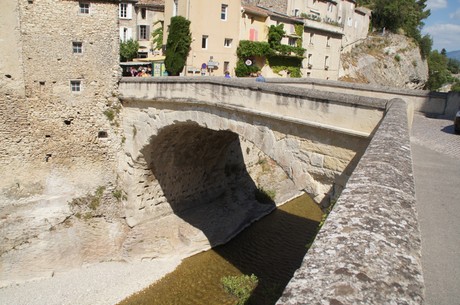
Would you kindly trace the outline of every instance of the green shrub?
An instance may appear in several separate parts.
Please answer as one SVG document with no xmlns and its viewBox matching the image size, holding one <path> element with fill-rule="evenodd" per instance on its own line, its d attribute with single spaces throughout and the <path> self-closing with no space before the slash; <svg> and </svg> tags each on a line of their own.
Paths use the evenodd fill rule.
<svg viewBox="0 0 460 305">
<path fill-rule="evenodd" d="M 394 58 L 397 62 L 400 62 L 401 60 L 401 58 L 399 54 L 396 54 Z"/>
<path fill-rule="evenodd" d="M 115 117 L 115 113 L 113 109 L 108 109 L 104 111 L 104 115 L 106 116 L 108 120 L 112 122 L 113 121 Z"/>
<path fill-rule="evenodd" d="M 126 61 L 130 61 L 137 56 L 137 53 L 139 48 L 139 44 L 138 42 L 131 39 L 120 43 L 120 61 L 124 62 Z"/>
<path fill-rule="evenodd" d="M 245 40 L 241 40 L 237 49 L 237 54 L 238 58 L 242 59 L 246 59 L 252 57 L 258 56 L 261 57 L 266 56 L 272 54 L 272 51 L 268 42 L 261 42 Z"/>
<path fill-rule="evenodd" d="M 228 276 L 221 278 L 221 282 L 225 291 L 230 294 L 237 298 L 237 305 L 244 305 L 250 297 L 253 290 L 257 287 L 258 283 L 258 279 L 256 275 L 252 274 L 253 275 Z"/>
<path fill-rule="evenodd" d="M 235 73 L 237 77 L 245 77 L 251 75 L 251 73 L 256 73 L 261 70 L 260 69 L 258 66 L 253 64 L 254 65 L 247 66 L 242 60 L 238 60 L 237 65 L 236 63 Z"/>
</svg>

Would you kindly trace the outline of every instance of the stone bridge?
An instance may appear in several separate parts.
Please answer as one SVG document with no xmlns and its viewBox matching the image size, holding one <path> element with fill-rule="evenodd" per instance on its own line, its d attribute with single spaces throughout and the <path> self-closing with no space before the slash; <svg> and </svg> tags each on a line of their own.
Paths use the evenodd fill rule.
<svg viewBox="0 0 460 305">
<path fill-rule="evenodd" d="M 306 192 L 324 209 L 338 198 L 337 204 L 278 303 L 283 304 L 336 304 L 355 303 L 378 304 L 420 304 L 423 300 L 424 289 L 420 258 L 420 236 L 415 208 L 415 195 L 409 137 L 409 130 L 413 111 L 444 113 L 454 108 L 446 96 L 407 91 L 401 92 L 348 85 L 336 82 L 275 80 L 260 84 L 250 80 L 214 78 L 163 78 L 157 79 L 123 78 L 119 86 L 123 108 L 121 113 L 124 147 L 120 161 L 121 183 L 129 196 L 126 217 L 134 235 L 153 236 L 149 243 L 130 244 L 131 254 L 155 257 L 180 252 L 191 254 L 227 241 L 249 223 L 270 212 L 277 205 Z M 270 200 L 259 200 L 257 194 L 268 191 L 272 194 Z"/>
</svg>

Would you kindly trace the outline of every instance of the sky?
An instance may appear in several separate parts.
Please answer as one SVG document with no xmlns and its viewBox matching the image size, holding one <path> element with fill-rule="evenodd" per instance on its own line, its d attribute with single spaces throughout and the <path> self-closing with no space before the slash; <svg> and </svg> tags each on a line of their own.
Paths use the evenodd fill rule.
<svg viewBox="0 0 460 305">
<path fill-rule="evenodd" d="M 432 49 L 440 51 L 445 48 L 447 52 L 460 50 L 460 0 L 426 0 L 427 8 L 431 10 L 431 15 L 423 21 L 425 25 L 422 29 L 422 34 L 429 34 L 433 40 L 433 45 Z"/>
</svg>

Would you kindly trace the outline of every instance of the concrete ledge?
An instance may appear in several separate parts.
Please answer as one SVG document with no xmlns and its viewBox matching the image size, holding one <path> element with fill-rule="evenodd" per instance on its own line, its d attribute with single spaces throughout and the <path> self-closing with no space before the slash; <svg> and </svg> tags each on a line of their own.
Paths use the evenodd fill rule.
<svg viewBox="0 0 460 305">
<path fill-rule="evenodd" d="M 312 247 L 305 257 L 301 267 L 297 270 L 277 304 L 336 304 L 424 304 L 424 285 L 421 264 L 421 239 L 415 207 L 415 194 L 406 103 L 399 99 L 390 101 L 388 111 L 365 153 L 349 180 L 336 205 L 318 235 Z"/>
</svg>

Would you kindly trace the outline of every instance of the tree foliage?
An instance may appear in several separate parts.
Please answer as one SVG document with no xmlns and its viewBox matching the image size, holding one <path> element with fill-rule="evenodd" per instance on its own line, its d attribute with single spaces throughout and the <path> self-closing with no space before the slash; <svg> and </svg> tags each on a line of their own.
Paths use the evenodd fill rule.
<svg viewBox="0 0 460 305">
<path fill-rule="evenodd" d="M 437 90 L 445 83 L 449 80 L 450 74 L 447 68 L 447 57 L 441 54 L 437 50 L 433 50 L 428 59 L 429 72 L 429 76 L 428 80 L 426 84 L 427 89 L 434 91 Z"/>
<path fill-rule="evenodd" d="M 152 45 L 153 49 L 157 50 L 161 50 L 163 45 L 163 28 L 164 24 L 162 20 L 159 20 L 154 23 L 153 22 L 153 27 L 157 26 L 155 30 L 153 31 L 151 35 L 152 39 Z"/>
<path fill-rule="evenodd" d="M 447 68 L 452 74 L 456 74 L 460 73 L 460 61 L 457 60 L 452 58 L 448 58 L 447 67 Z"/>
<path fill-rule="evenodd" d="M 421 39 L 421 29 L 424 24 L 422 20 L 426 19 L 430 14 L 430 10 L 426 10 L 426 0 L 376 0 L 372 1 L 368 1 L 368 5 L 372 7 L 372 25 L 379 30 L 384 28 L 393 32 L 397 32 L 398 30 L 402 29 L 406 35 L 415 39 L 418 41 Z"/>
<path fill-rule="evenodd" d="M 167 71 L 170 75 L 178 75 L 183 69 L 185 65 L 190 49 L 191 42 L 192 40 L 190 30 L 190 21 L 181 16 L 176 16 L 171 18 L 169 33 L 166 45 L 165 60 L 165 67 Z"/>
<path fill-rule="evenodd" d="M 431 35 L 426 34 L 419 40 L 419 44 L 420 52 L 422 59 L 427 59 L 431 51 L 433 43 L 432 38 L 429 36 Z"/>
<path fill-rule="evenodd" d="M 276 25 L 278 26 L 272 25 L 269 27 L 268 38 L 268 42 L 271 48 L 275 50 L 278 49 L 281 44 L 282 39 L 285 34 L 284 28 L 284 24 L 280 23 L 282 24 Z"/>
<path fill-rule="evenodd" d="M 137 53 L 139 48 L 139 44 L 138 42 L 131 39 L 120 43 L 120 61 L 123 62 L 130 61 L 134 58 L 137 57 Z"/>
</svg>

